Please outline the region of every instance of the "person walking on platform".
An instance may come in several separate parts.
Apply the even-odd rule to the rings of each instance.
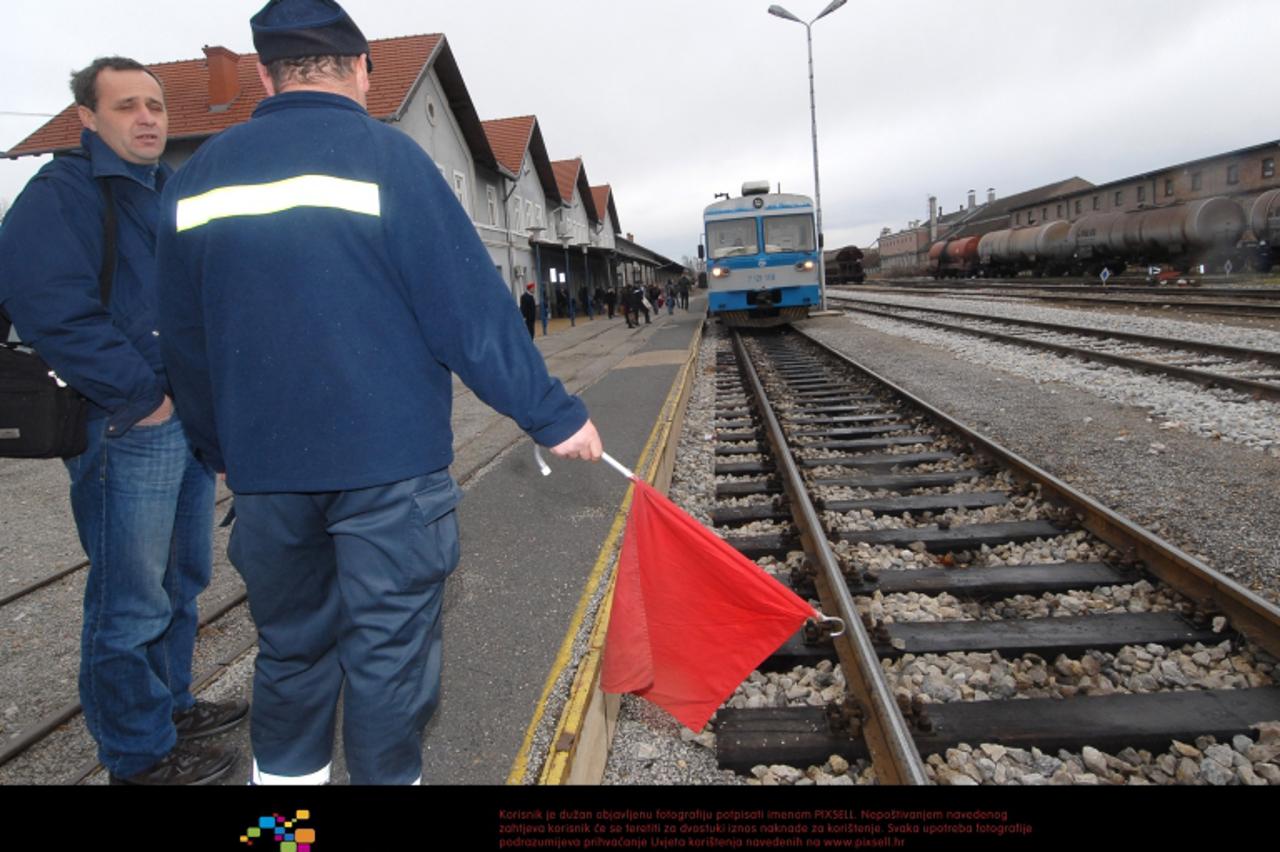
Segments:
[[[617,301],[617,292],[613,289],[607,289],[602,296],[607,309],[609,319],[614,319],[615,308]]]
[[[635,289],[625,289],[622,295],[622,306],[628,329],[638,327],[639,305],[639,300]]]
[[[196,448],[227,477],[238,511],[228,553],[243,578],[260,637],[250,726],[255,784],[321,784],[329,779],[338,696],[343,695],[343,741],[350,778],[354,784],[410,784],[422,781],[422,733],[439,700],[444,583],[459,561],[458,488],[451,477],[451,372],[558,457],[598,460],[603,446],[582,402],[549,375],[473,225],[435,165],[411,137],[370,117],[365,108],[371,69],[368,42],[346,12],[333,0],[272,0],[250,20],[266,95],[249,120],[204,144],[166,187],[158,245],[161,335],[166,365]]]
[[[669,316],[673,315],[676,303],[676,290],[672,280],[668,279],[665,286],[664,297]]]
[[[0,228],[0,304],[22,336],[62,379],[90,400],[85,452],[67,459],[72,513],[90,566],[85,588],[79,690],[86,724],[112,783],[145,785],[204,784],[219,778],[234,765],[235,755],[189,741],[229,729],[246,717],[246,702],[197,702],[189,691],[197,625],[197,596],[211,581],[215,474],[195,457],[185,436],[162,363],[157,327],[153,244],[161,210],[161,194],[173,171],[160,161],[166,145],[168,120],[162,84],[148,69],[130,58],[102,57],[71,77],[82,132],[80,149],[44,165],[19,197]]]
[[[687,275],[682,275],[678,283],[678,290],[680,302],[680,306],[687,311],[689,310],[689,300],[691,283]]]
[[[537,305],[533,293],[535,289],[535,285],[532,281],[526,285],[525,292],[521,294],[520,303],[520,309],[531,339],[535,337],[535,325],[537,313]]]

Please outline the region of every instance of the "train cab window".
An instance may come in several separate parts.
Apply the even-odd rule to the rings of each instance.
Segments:
[[[1264,158],[1262,162],[1262,177],[1267,178],[1274,177],[1275,173],[1275,162],[1274,158]]]
[[[808,215],[791,215],[764,218],[765,253],[810,252],[815,250],[813,218]]]
[[[1192,180],[1191,187],[1193,191],[1198,191],[1202,189],[1202,172],[1196,172],[1191,175]]]
[[[707,236],[710,256],[713,260],[736,256],[757,254],[759,250],[755,218],[748,218],[708,223]]]
[[[1239,166],[1234,164],[1227,167],[1227,183],[1230,185],[1239,184]]]
[[[1165,197],[1172,197],[1174,193],[1174,183],[1173,179],[1165,179],[1164,184],[1164,193]]]

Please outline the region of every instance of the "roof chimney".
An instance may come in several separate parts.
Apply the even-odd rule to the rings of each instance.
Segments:
[[[987,193],[987,203],[989,204],[994,202],[996,198],[994,188],[988,188]]]
[[[929,220],[929,238],[931,243],[937,241],[938,229],[938,209],[936,196],[931,195],[928,200],[930,213]]]
[[[968,191],[968,203],[967,205],[969,210],[973,210],[976,205],[976,191],[972,189]]]
[[[207,60],[209,96],[209,109],[213,112],[225,111],[240,92],[240,88],[237,71],[239,55],[223,47],[206,45],[202,48]]]

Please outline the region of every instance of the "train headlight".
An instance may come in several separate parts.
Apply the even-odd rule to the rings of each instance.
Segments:
[[[715,278],[721,278],[725,277],[729,275],[729,271],[727,268],[719,267],[713,267],[712,272],[712,276]]]
[[[804,271],[810,271],[815,269],[816,263],[812,260],[805,260],[796,264],[796,269]]]

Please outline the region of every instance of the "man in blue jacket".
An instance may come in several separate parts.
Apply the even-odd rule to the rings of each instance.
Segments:
[[[79,689],[86,723],[114,784],[197,784],[211,781],[228,771],[235,758],[216,749],[194,747],[185,741],[226,730],[246,716],[247,704],[196,702],[189,691],[197,620],[196,598],[210,580],[214,476],[194,457],[174,409],[158,340],[154,246],[161,192],[172,171],[160,162],[167,138],[167,115],[160,81],[136,61],[114,57],[98,60],[72,77],[72,88],[83,125],[82,150],[56,158],[41,169],[18,198],[0,230],[0,304],[24,340],[92,404],[85,453],[67,460],[73,514],[90,566],[85,593]],[[108,305],[103,304],[99,278],[104,259],[106,204],[116,210],[116,256]]]
[[[423,729],[439,699],[443,585],[460,558],[455,508],[461,493],[451,478],[451,373],[559,456],[597,460],[603,448],[583,404],[549,375],[469,218],[431,160],[408,135],[372,119],[364,109],[370,71],[367,41],[341,7],[329,0],[273,0],[251,20],[267,94],[251,119],[205,144],[166,188],[158,246],[163,354],[189,434],[203,457],[225,474],[236,497],[237,518],[228,552],[245,583],[260,638],[252,709],[253,781],[261,785],[328,782],[338,695],[344,694],[344,747],[352,783],[419,783]]]

